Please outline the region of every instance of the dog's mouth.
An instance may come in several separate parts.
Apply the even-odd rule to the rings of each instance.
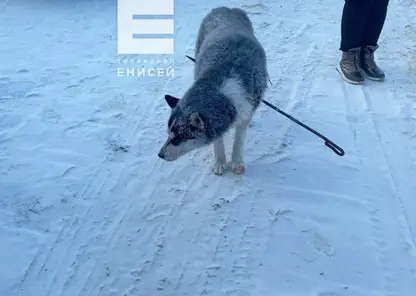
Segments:
[[[173,161],[190,152],[200,148],[206,145],[205,141],[199,139],[193,138],[186,141],[180,143],[172,143],[172,138],[168,138],[164,145],[159,149],[158,157],[166,161]],[[173,144],[178,144],[174,146]]]
[[[172,138],[168,138],[167,140],[158,153],[158,157],[166,161],[173,161],[180,157],[180,154],[176,153],[172,153],[169,148],[172,148]]]
[[[166,161],[173,161],[179,158],[181,156],[179,155],[173,155],[169,153],[168,153],[162,149],[161,149],[158,154],[158,157]]]
[[[161,156],[158,154],[159,157],[164,160],[170,162],[174,161],[180,157],[175,157],[171,155],[163,155]]]

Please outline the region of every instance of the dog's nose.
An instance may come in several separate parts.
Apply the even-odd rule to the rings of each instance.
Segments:
[[[164,153],[159,152],[158,155],[159,158],[164,159],[165,155]]]

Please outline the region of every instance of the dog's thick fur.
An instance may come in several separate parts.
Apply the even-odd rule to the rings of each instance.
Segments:
[[[169,95],[165,95],[165,100],[172,109],[168,124],[168,139],[157,155],[167,161],[172,161],[193,150],[213,143],[215,161],[213,171],[217,175],[223,174],[226,168],[226,160],[223,137],[230,128],[235,128],[235,135],[231,159],[231,168],[236,173],[242,173],[245,169],[243,157],[244,143],[247,129],[252,119],[253,114],[259,105],[267,88],[268,76],[265,51],[254,35],[253,26],[246,13],[238,8],[219,7],[212,10],[203,20],[200,26],[196,43],[195,54],[194,82],[181,99]]]

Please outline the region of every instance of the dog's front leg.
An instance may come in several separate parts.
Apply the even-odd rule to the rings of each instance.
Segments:
[[[236,126],[235,130],[235,134],[233,146],[232,155],[231,168],[234,173],[238,174],[242,174],[245,170],[245,166],[243,157],[244,149],[244,144],[246,136],[248,126],[249,126],[251,121],[247,121],[241,123]]]
[[[223,175],[226,169],[226,160],[225,149],[223,139],[222,137],[213,142],[214,154],[214,165],[212,170],[215,175]]]

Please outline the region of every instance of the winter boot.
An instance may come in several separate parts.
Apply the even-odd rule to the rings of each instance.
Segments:
[[[385,75],[383,71],[378,67],[374,59],[374,53],[378,46],[368,46],[362,49],[360,61],[361,59],[361,68],[366,77],[371,80],[378,81],[382,81],[385,79]]]
[[[338,70],[343,77],[344,80],[352,84],[363,84],[365,80],[363,75],[361,74],[360,63],[361,52],[361,48],[354,48],[344,52],[343,51],[341,60],[339,64]]]

